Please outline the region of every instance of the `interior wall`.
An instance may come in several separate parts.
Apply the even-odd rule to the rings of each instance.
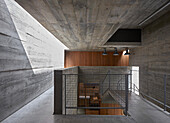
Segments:
[[[111,89],[115,89],[116,90],[118,85],[114,84],[120,82],[122,87],[121,88],[122,90],[126,89],[124,88],[125,80],[125,75],[114,75],[106,76],[108,73],[109,71],[109,74],[130,74],[131,72],[132,67],[128,66],[79,66],[79,74],[82,76],[79,76],[79,82],[84,83],[104,83],[104,86],[99,90],[103,90],[104,93],[108,88],[109,86],[109,81],[111,82],[111,86],[110,84]],[[99,75],[96,74],[101,74]],[[121,83],[120,81],[121,79]]]
[[[167,75],[166,83],[167,87],[166,86],[167,94],[167,102],[170,106],[170,96],[170,45],[170,12],[169,12],[164,15],[155,21],[144,28],[142,34],[142,47],[136,48],[131,50],[130,61],[130,65],[133,66],[139,66],[140,73],[139,74],[139,84],[140,90],[149,95],[163,102],[164,100],[164,93],[160,90],[164,90],[164,74],[169,74],[169,75]]]
[[[26,104],[49,88],[53,85],[53,68],[59,68],[64,67],[64,49],[67,48],[63,45],[51,34],[42,26],[31,16],[13,0],[0,0],[0,121],[2,120]]]
[[[65,51],[65,68],[75,66],[128,66],[129,64],[129,56],[123,55],[122,51],[118,56],[115,56],[114,57],[113,52],[108,52],[107,51],[108,55],[102,55],[103,52],[95,51],[97,52],[89,51]]]

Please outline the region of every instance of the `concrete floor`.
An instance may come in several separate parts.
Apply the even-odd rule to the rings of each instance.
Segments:
[[[133,93],[132,93],[130,97],[129,95],[129,111],[128,111],[132,118],[136,121],[138,122],[136,123],[170,123],[170,115],[166,114],[162,111],[161,110],[161,109],[156,106],[148,101]]]
[[[53,88],[52,88],[47,91],[25,106],[13,114],[3,121],[2,123],[105,123],[103,122],[110,123],[169,123],[170,121],[170,117],[166,115],[152,106],[147,103],[139,97],[135,95],[131,96],[129,102],[129,113],[132,115],[127,117],[125,116],[95,116],[75,115],[70,115],[66,116],[62,115],[52,115],[53,113]]]

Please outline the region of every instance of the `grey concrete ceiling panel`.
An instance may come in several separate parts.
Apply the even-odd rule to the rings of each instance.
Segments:
[[[15,0],[24,8],[36,19],[48,30],[71,50],[93,50],[98,49],[104,46],[108,39],[120,28],[143,28],[138,26],[139,23],[146,18],[170,0]],[[120,45],[114,45],[118,47]]]

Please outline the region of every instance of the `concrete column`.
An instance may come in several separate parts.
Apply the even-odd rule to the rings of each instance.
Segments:
[[[62,114],[62,70],[55,70],[54,73],[54,114]]]

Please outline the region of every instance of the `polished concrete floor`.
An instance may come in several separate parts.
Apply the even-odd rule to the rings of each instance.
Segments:
[[[170,123],[170,117],[162,112],[158,110],[154,107],[146,102],[138,96],[137,97],[134,93],[129,99],[129,112],[131,116],[125,117],[127,116],[98,116],[72,115],[65,116],[63,115],[52,115],[53,113],[53,88],[52,88],[47,91],[25,106],[10,116],[1,123],[105,123],[154,123]]]

